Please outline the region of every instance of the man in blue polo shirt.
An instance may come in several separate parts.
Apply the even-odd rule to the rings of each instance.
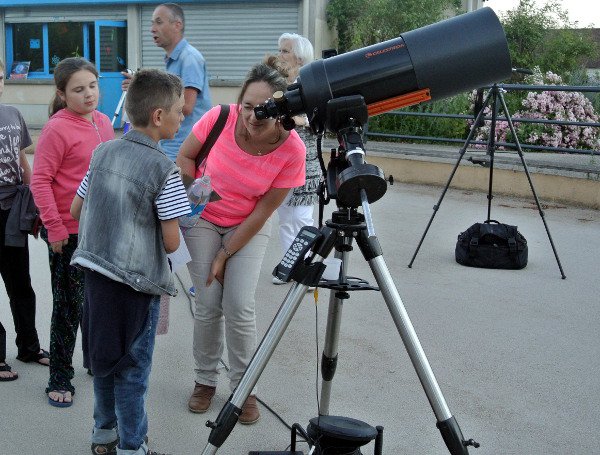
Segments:
[[[185,104],[183,109],[184,119],[179,130],[174,139],[161,141],[160,145],[169,157],[174,161],[182,143],[191,131],[192,127],[200,118],[206,112],[212,107],[209,89],[208,78],[204,57],[198,50],[188,43],[184,36],[185,22],[184,13],[181,7],[174,3],[164,3],[155,8],[152,18],[151,32],[154,43],[166,51],[165,62],[167,72],[177,75],[183,80]]]
[[[155,8],[152,18],[151,32],[154,43],[166,51],[165,59],[166,71],[180,77],[183,81],[185,104],[183,109],[184,119],[179,130],[173,139],[160,141],[160,144],[168,157],[174,161],[179,151],[180,146],[191,131],[193,126],[212,106],[205,60],[201,53],[184,38],[185,21],[183,9],[175,3],[163,3]],[[129,84],[131,75],[123,73],[126,78],[123,82],[122,89],[126,90]]]

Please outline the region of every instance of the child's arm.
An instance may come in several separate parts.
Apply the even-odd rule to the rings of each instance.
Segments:
[[[190,132],[180,148],[176,161],[177,166],[181,169],[181,179],[186,183],[190,183],[194,181],[196,170],[196,158],[203,144],[198,140],[193,132]]]
[[[83,204],[84,200],[83,198],[78,195],[76,195],[73,200],[71,206],[70,211],[71,215],[74,219],[79,221]]]
[[[31,180],[32,171],[28,161],[25,153],[25,149],[21,149],[23,150],[20,150],[20,163],[22,170],[22,175],[23,183],[27,185],[30,184]]]
[[[166,253],[172,253],[178,249],[180,241],[179,230],[179,223],[177,218],[169,220],[161,221],[161,225],[162,235],[164,245]]]
[[[160,220],[162,235],[165,251],[171,253],[177,250],[180,242],[179,223],[178,218],[190,213],[189,201],[178,171],[174,171],[166,182],[165,186],[158,196],[155,201],[158,218]]]
[[[72,202],[70,209],[70,213],[73,218],[78,221],[80,220],[81,213],[84,200],[86,196],[88,187],[89,175],[89,168],[85,175],[76,192],[76,194]]]

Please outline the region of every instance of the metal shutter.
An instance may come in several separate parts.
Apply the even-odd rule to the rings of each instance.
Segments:
[[[298,33],[300,20],[299,15],[299,2],[271,2],[244,3],[198,4],[185,4],[185,38],[202,53],[206,60],[211,79],[241,82],[251,66],[262,59],[268,53],[276,53],[278,47],[277,40],[283,32]],[[149,30],[154,6],[142,6],[142,67],[164,68],[164,50],[153,43]]]
[[[5,23],[64,22],[92,22],[96,20],[127,20],[127,5],[93,6],[85,5],[73,6],[61,5],[59,6],[49,7],[43,6],[29,7],[7,8],[5,11]]]

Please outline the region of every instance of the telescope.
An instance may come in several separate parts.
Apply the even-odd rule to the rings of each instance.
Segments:
[[[388,189],[382,170],[364,162],[365,153],[362,144],[362,126],[368,121],[368,117],[422,102],[440,99],[500,81],[511,76],[512,66],[505,35],[498,18],[490,7],[461,15],[405,33],[397,38],[329,58],[315,61],[301,68],[298,80],[287,88],[286,92],[277,92],[263,104],[254,108],[257,119],[278,118],[286,129],[294,128],[293,116],[306,113],[312,132],[319,135],[326,130],[337,133],[340,149],[334,154],[326,172],[319,153],[326,180],[324,185],[329,199],[336,199],[339,205],[346,207],[362,206],[368,211],[367,203],[378,201]]]
[[[336,198],[338,208],[320,229],[310,226],[303,227],[273,272],[280,280],[293,283],[285,299],[254,354],[236,388],[214,422],[206,422],[212,432],[201,455],[214,455],[224,442],[237,422],[244,402],[252,391],[310,286],[330,289],[329,309],[321,367],[321,388],[318,417],[311,419],[305,437],[311,448],[309,453],[315,455],[361,455],[360,447],[375,439],[375,455],[382,455],[383,427],[374,428],[355,419],[330,415],[329,408],[333,380],[337,366],[342,308],[351,291],[377,290],[381,292],[436,417],[436,424],[451,455],[469,455],[468,447],[480,447],[472,438],[465,438],[456,419],[451,413],[423,350],[386,265],[372,222],[369,205],[383,196],[388,186],[382,170],[364,161],[365,153],[362,141],[363,125],[369,117],[394,109],[430,100],[436,100],[506,79],[512,71],[506,38],[497,17],[489,7],[408,32],[397,38],[385,42],[314,62],[301,68],[297,82],[253,110],[258,119],[279,118],[288,130],[294,127],[293,116],[307,114],[312,132],[321,135],[326,129],[337,134],[340,147],[332,150],[329,168],[325,171],[319,145],[319,159],[326,178],[319,191],[327,190],[327,198],[320,197],[320,219],[323,201]],[[372,270],[378,287],[374,287],[361,278],[347,276],[347,261],[354,241]],[[341,260],[338,280],[322,280],[325,259],[335,249],[335,257]],[[295,432],[300,426],[295,423],[292,432],[292,452],[249,452],[266,454],[303,453],[295,451]]]
[[[335,133],[341,127],[328,113],[327,105],[330,100],[358,94],[364,98],[370,116],[426,101],[440,99],[506,79],[511,75],[511,62],[505,35],[497,16],[491,8],[487,7],[407,32],[397,38],[329,58],[315,61],[301,68],[297,82],[289,86],[285,93],[279,92],[264,104],[255,108],[256,118],[278,117],[285,120],[300,114],[307,114],[312,131],[316,133],[327,129]],[[293,128],[293,123],[284,121],[283,124]]]

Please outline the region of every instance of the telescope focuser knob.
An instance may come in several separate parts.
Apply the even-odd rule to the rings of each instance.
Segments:
[[[280,120],[281,124],[285,130],[289,131],[295,128],[295,123],[294,119],[286,115],[285,115],[280,118]]]

